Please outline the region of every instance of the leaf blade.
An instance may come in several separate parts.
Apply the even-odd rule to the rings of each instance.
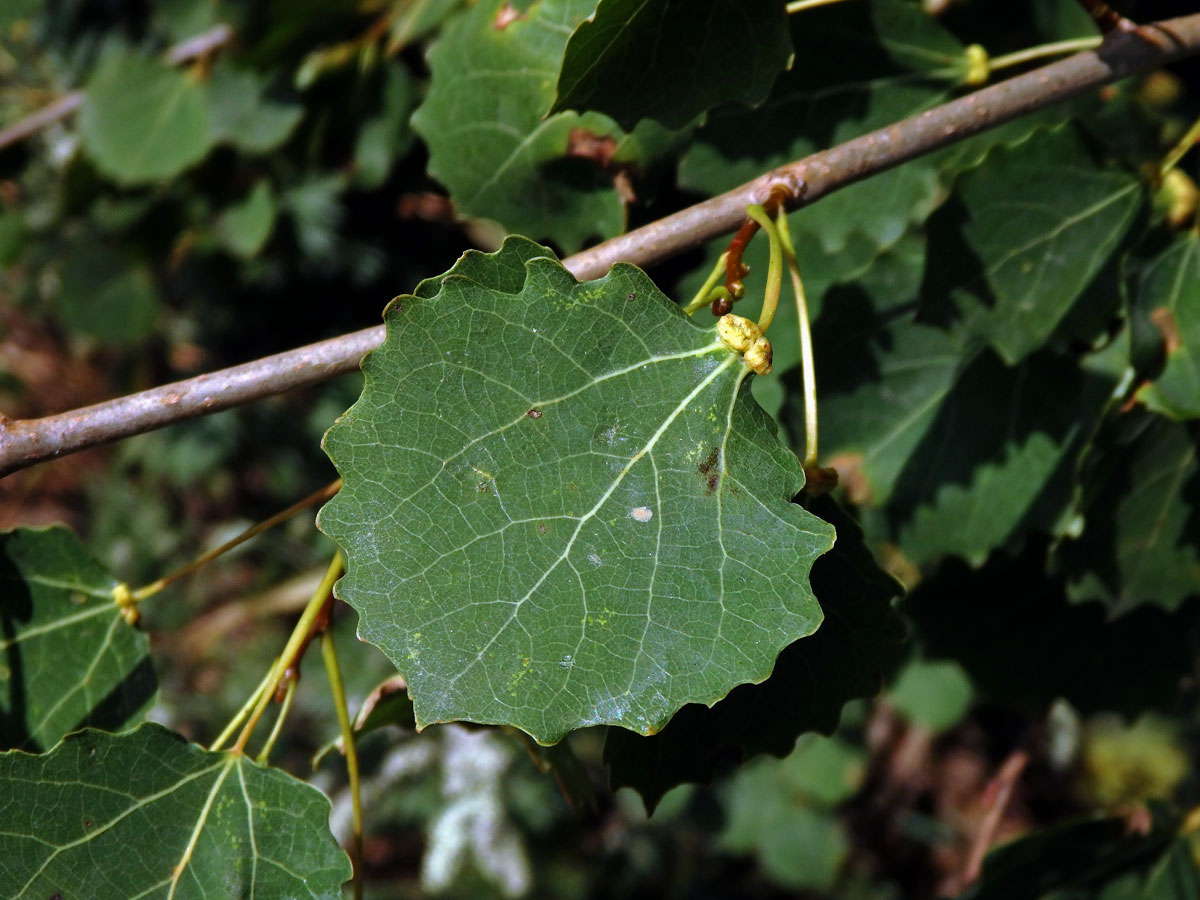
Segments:
[[[6,827],[0,834],[0,882],[15,888],[14,897],[87,896],[130,898],[151,894],[181,898],[213,896],[302,896],[334,899],[349,876],[349,863],[328,832],[328,801],[317,791],[277,769],[259,767],[239,753],[210,753],[152,722],[122,735],[88,730],[71,735],[50,752],[36,757],[16,750],[0,755],[0,783],[12,799],[4,805]]]
[[[546,744],[585,724],[614,724],[644,732],[656,731],[684,702],[715,702],[737,683],[765,679],[781,647],[813,631],[821,618],[806,577],[811,561],[832,544],[832,528],[789,503],[804,482],[797,460],[779,442],[769,419],[749,401],[747,368],[716,341],[713,330],[696,327],[634,267],[618,266],[603,279],[579,285],[535,243],[511,238],[496,255],[470,254],[446,276],[423,283],[413,298],[400,298],[388,312],[388,340],[367,360],[364,395],[326,436],[326,449],[346,481],[341,493],[323,509],[318,522],[348,553],[348,571],[337,592],[360,611],[362,637],[380,645],[407,679],[420,723],[461,720],[515,725]]]
[[[125,622],[111,595],[116,581],[67,529],[59,527],[42,530],[24,529],[0,535],[0,688],[0,746],[36,750],[51,747],[67,733],[88,725],[117,728],[139,715],[153,702],[157,689],[145,636]]]
[[[783,3],[773,0],[723,0],[700,7],[685,0],[601,0],[594,13],[574,30],[566,46],[551,113],[567,110],[604,112],[629,131],[643,118],[652,118],[671,128],[680,128],[711,107],[730,100],[754,107],[764,101],[777,74],[787,67],[792,53]],[[721,60],[720,78],[711,77],[714,60]],[[754,53],[730,51],[738,47],[754,47]]]
[[[88,85],[79,121],[84,147],[102,172],[122,184],[146,184],[171,178],[203,159],[213,142],[209,112],[202,90],[185,75],[159,60],[114,52],[101,63]]]

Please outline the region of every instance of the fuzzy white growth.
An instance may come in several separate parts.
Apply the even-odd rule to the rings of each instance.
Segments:
[[[430,827],[428,847],[422,864],[421,883],[426,892],[434,893],[448,889],[468,860],[507,897],[518,897],[528,892],[532,882],[528,857],[521,837],[505,811],[500,789],[503,777],[512,760],[511,751],[489,731],[471,731],[449,724],[443,730],[443,791],[446,803]]]

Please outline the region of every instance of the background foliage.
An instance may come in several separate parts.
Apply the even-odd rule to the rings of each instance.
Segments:
[[[839,490],[805,504],[839,534],[809,573],[824,624],[784,649],[763,683],[706,685],[663,728],[583,728],[548,750],[501,729],[436,724],[421,733],[385,653],[355,639],[356,612],[339,604],[333,624],[353,713],[370,697],[380,701],[362,726],[368,896],[467,896],[1190,897],[1197,896],[1197,670],[1200,605],[1200,474],[1196,468],[1200,268],[1192,149],[1164,179],[1158,164],[1200,112],[1200,69],[1191,61],[1049,109],[852,186],[790,216],[814,319],[823,463],[839,470]],[[0,152],[0,401],[11,418],[60,411],[372,324],[393,295],[433,296],[464,249],[496,250],[509,232],[546,244],[513,265],[503,253],[443,293],[466,308],[528,271],[562,279],[541,253],[567,254],[796,159],[967,92],[972,43],[1002,54],[1097,33],[1075,2],[853,0],[785,16],[782,2],[406,0],[292,4],[197,0],[137,4],[58,1],[0,8],[0,122],[8,124],[76,90],[80,110]],[[312,896],[333,896],[349,869],[323,825],[326,792],[334,838],[349,841],[349,804],[336,729],[319,663],[308,658],[273,769],[178,740],[211,741],[266,672],[334,549],[303,515],[146,604],[136,630],[108,599],[116,583],[146,583],[335,477],[320,438],[363,389],[357,375],[34,468],[1,481],[0,575],[0,741],[0,893],[45,897],[108,860],[98,897],[129,897],[162,882],[185,850],[194,891],[230,878],[273,896],[300,890],[281,862],[300,868]],[[753,378],[752,392],[792,446],[804,444],[794,312],[785,307],[772,328],[776,375]],[[727,243],[721,240],[648,273],[667,297],[688,300]],[[480,341],[467,318],[458,351],[486,352],[489,372],[524,350],[501,328]],[[992,777],[1014,758],[1026,761],[998,826],[986,825]],[[47,818],[30,819],[31,797],[80,772],[80,787]],[[969,849],[986,827],[1005,840],[969,885]],[[1192,3],[1145,0],[1120,9],[1143,21],[1194,11]],[[182,63],[171,50],[224,24],[233,36]],[[596,295],[651,294],[641,275],[619,270]],[[160,831],[162,856],[128,870],[128,846]],[[579,346],[635,352],[568,316]],[[610,406],[646,404],[673,388],[656,384],[613,396]],[[768,266],[761,237],[748,251],[753,296]],[[136,797],[137,817],[98,804],[88,792]],[[714,558],[707,542],[683,555],[698,580]],[[438,424],[467,418],[457,396],[436,409]],[[662,301],[656,332],[690,327]],[[367,472],[398,465],[386,453],[352,463]],[[322,522],[354,503],[381,502],[348,490]],[[806,628],[775,634],[768,657]],[[44,845],[91,847],[88,860]],[[398,663],[409,648],[379,642]]]

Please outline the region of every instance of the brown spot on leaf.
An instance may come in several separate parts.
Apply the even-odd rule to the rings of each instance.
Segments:
[[[405,680],[402,676],[396,675],[387,679],[376,687],[365,699],[355,721],[355,730],[361,730],[371,713],[380,701],[394,694],[407,690],[407,685]]]
[[[541,418],[543,414],[541,410],[536,408],[532,408],[527,411],[526,415],[532,419],[536,419]]]
[[[497,12],[493,20],[493,28],[498,31],[503,31],[513,22],[523,18],[523,15],[515,8],[511,2],[506,2]]]
[[[397,202],[397,216],[403,220],[415,220],[431,222],[444,225],[451,225],[457,220],[449,198],[443,195],[431,192],[404,193]]]
[[[613,176],[613,185],[623,203],[628,204],[632,203],[637,199],[632,180],[628,168],[619,168]]]
[[[707,485],[706,494],[713,494],[720,480],[721,472],[721,461],[719,448],[714,447],[704,461],[697,466],[698,471],[705,478]]]
[[[607,168],[611,163],[617,147],[617,140],[611,136],[603,136],[597,135],[585,129],[576,127],[571,129],[568,138],[566,156],[584,158],[593,161],[601,168]]]
[[[870,484],[862,469],[863,458],[861,453],[845,453],[836,455],[829,460],[830,467],[836,471],[836,481],[844,487],[847,500],[856,505],[864,505],[870,503],[872,499],[872,492]]]
[[[1163,337],[1165,353],[1169,356],[1179,348],[1181,343],[1172,311],[1165,307],[1160,307],[1153,310],[1150,315],[1151,321],[1159,330]]]
[[[804,467],[806,482],[803,494],[807,501],[833,490],[839,485],[839,471],[833,467],[828,468],[812,465]]]
[[[615,162],[614,158],[618,145],[617,139],[609,135],[598,135],[583,128],[574,128],[569,132],[565,155],[570,158],[576,158],[590,161],[612,178],[613,186],[623,203],[628,204],[636,200],[633,180],[642,173],[638,167],[629,163]]]

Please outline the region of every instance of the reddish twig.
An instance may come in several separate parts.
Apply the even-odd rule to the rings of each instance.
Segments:
[[[978,832],[974,837],[957,886],[959,891],[964,890],[977,880],[981,872],[984,857],[995,841],[999,828],[1012,799],[1017,784],[1028,762],[1028,754],[1022,750],[1017,750],[1010,755],[985,789],[983,803],[987,810]]]
[[[831,192],[1001,124],[1139,72],[1148,71],[1200,51],[1200,17],[1199,13],[1112,34],[1101,46],[1023,74],[772,171],[741,186],[563,260],[564,265],[581,281],[600,277],[616,262],[650,265],[740,228],[748,205],[767,202],[782,190],[789,211],[811,203]],[[379,326],[225,370],[71,412],[34,420],[0,422],[0,476],[34,463],[317,382],[356,368],[364,354],[381,343],[385,332]]]
[[[1132,32],[1136,30],[1138,26],[1133,22],[1122,15],[1101,0],[1076,0],[1084,9],[1097,25],[1102,33],[1106,35],[1117,31]]]

